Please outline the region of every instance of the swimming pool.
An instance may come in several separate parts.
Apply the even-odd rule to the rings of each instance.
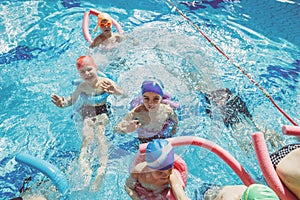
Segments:
[[[201,110],[203,103],[199,90],[208,91],[220,88],[229,88],[245,101],[256,123],[263,129],[269,129],[281,136],[281,126],[289,123],[260,91],[235,67],[218,52],[184,19],[163,1],[100,1],[62,1],[1,1],[0,6],[1,18],[0,27],[2,34],[0,38],[1,52],[0,59],[1,69],[1,119],[0,132],[1,156],[0,199],[7,199],[17,196],[24,179],[32,175],[33,180],[29,183],[35,189],[37,183],[44,179],[43,175],[16,162],[13,157],[19,152],[26,152],[53,163],[65,172],[70,182],[71,196],[76,199],[98,198],[101,193],[101,199],[129,199],[123,188],[130,162],[136,150],[127,146],[135,144],[135,133],[124,136],[114,134],[111,129],[125,113],[129,102],[139,91],[139,85],[145,77],[154,76],[162,80],[168,92],[175,96],[182,106],[180,113],[180,127],[178,135],[194,135],[214,141],[232,154],[259,183],[264,181],[254,156],[250,134],[258,130],[250,124],[233,129],[224,126],[220,112],[215,108],[212,119]],[[270,1],[262,3],[257,1],[204,1],[197,6],[189,6],[178,1],[176,5],[195,23],[223,50],[242,67],[271,94],[274,100],[299,124],[299,75],[300,69],[299,2]],[[110,98],[113,109],[113,116],[107,130],[107,135],[110,140],[110,161],[101,190],[97,193],[90,193],[81,189],[81,181],[76,172],[77,167],[76,162],[81,143],[77,125],[71,118],[72,108],[61,110],[52,105],[50,97],[52,93],[67,95],[74,90],[71,81],[78,77],[74,65],[76,57],[88,53],[87,43],[82,36],[81,25],[83,13],[91,8],[109,12],[123,27],[128,39],[118,49],[105,52],[97,53],[97,62],[104,71],[115,74],[120,85],[124,86],[128,95],[122,99]],[[188,164],[190,173],[186,193],[192,199],[197,199],[200,186],[204,183],[221,184],[241,184],[239,178],[219,159],[210,152],[195,147],[177,148]],[[45,193],[54,200],[59,194],[48,189],[52,184],[46,180],[36,191]],[[290,137],[277,137],[276,141],[281,140],[287,144],[296,140]],[[269,141],[268,145],[270,152],[276,150]],[[91,24],[95,24],[96,19],[92,18]]]

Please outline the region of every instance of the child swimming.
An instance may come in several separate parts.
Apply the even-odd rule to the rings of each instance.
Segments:
[[[138,138],[142,144],[150,141],[154,139],[163,138],[167,138],[164,134],[164,130],[168,127],[171,120],[174,124],[172,130],[173,135],[176,133],[178,121],[178,116],[170,106],[161,102],[164,94],[161,84],[156,81],[151,80],[147,80],[142,83],[141,89],[143,98],[143,105],[139,105],[132,109],[122,120],[115,128],[116,132],[127,133],[138,131]]]
[[[187,168],[186,164],[179,156],[175,155],[172,145],[166,140],[162,139],[155,139],[148,144],[146,148],[145,161],[141,162],[134,166],[134,167],[126,181],[125,189],[129,195],[132,199],[144,199],[148,200],[153,199],[167,199],[172,198],[184,200],[184,199],[188,199],[183,189],[185,187],[187,176]]]
[[[81,113],[83,121],[82,138],[83,139],[81,148],[81,152],[79,157],[79,161],[84,170],[84,174],[86,177],[86,185],[90,182],[92,173],[91,166],[88,166],[89,160],[93,161],[94,158],[88,159],[89,155],[89,151],[88,146],[95,141],[97,148],[94,152],[101,165],[98,169],[92,189],[95,190],[99,187],[100,181],[102,176],[105,171],[108,160],[108,147],[106,142],[106,138],[104,134],[106,126],[109,120],[106,99],[105,100],[93,104],[85,103],[81,106]],[[88,56],[82,56],[77,59],[76,64],[79,73],[83,81],[83,82],[79,84],[74,92],[67,98],[59,96],[55,94],[52,95],[52,101],[57,107],[64,108],[73,105],[81,95],[92,96],[101,95],[106,92],[110,94],[121,95],[123,91],[115,82],[108,78],[98,76],[97,71],[98,69],[92,57]]]
[[[230,185],[222,187],[214,187],[206,191],[204,195],[204,200],[279,200],[279,198],[273,190],[267,186],[266,186],[262,184],[253,184],[248,187],[244,185]]]
[[[95,29],[94,28],[94,32],[96,31],[98,27],[102,30],[102,33],[96,37],[90,45],[90,48],[94,48],[99,46],[101,45],[106,48],[110,48],[113,47],[114,44],[119,43],[120,43],[123,37],[122,35],[115,33],[112,32],[112,20],[108,13],[100,13],[98,16],[98,23]]]

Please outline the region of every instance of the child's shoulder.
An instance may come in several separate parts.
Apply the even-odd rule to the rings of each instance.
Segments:
[[[141,105],[140,105],[136,107],[131,111],[134,113],[138,113],[147,111],[147,110],[143,104]]]

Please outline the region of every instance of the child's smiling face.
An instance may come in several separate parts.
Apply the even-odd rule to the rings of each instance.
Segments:
[[[95,67],[87,65],[88,66],[84,66],[79,69],[79,73],[81,77],[83,80],[88,82],[92,81],[96,78],[98,77],[97,74],[97,69]]]

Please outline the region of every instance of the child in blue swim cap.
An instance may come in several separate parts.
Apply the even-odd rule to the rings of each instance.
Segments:
[[[143,100],[142,104],[137,106],[130,111],[115,128],[116,131],[122,133],[128,133],[136,131],[138,132],[138,137],[141,143],[145,143],[149,142],[154,139],[166,139],[164,132],[168,127],[171,122],[173,123],[172,132],[173,136],[176,133],[178,121],[178,117],[171,106],[167,104],[162,103],[162,99],[164,95],[163,88],[162,84],[155,80],[147,80],[142,83],[141,90]]]
[[[166,140],[154,140],[148,144],[146,150],[146,158],[147,166],[152,169],[157,170],[167,170],[172,168],[174,164],[174,151],[172,145]]]
[[[142,162],[136,165],[131,172],[129,178],[127,178],[125,187],[127,192],[132,199],[168,199],[171,195],[177,199],[188,199],[184,192],[185,182],[183,179],[181,174],[187,175],[187,170],[185,162],[178,156],[174,154],[173,146],[166,140],[162,139],[156,139],[148,143],[146,150],[145,157],[145,161]]]

